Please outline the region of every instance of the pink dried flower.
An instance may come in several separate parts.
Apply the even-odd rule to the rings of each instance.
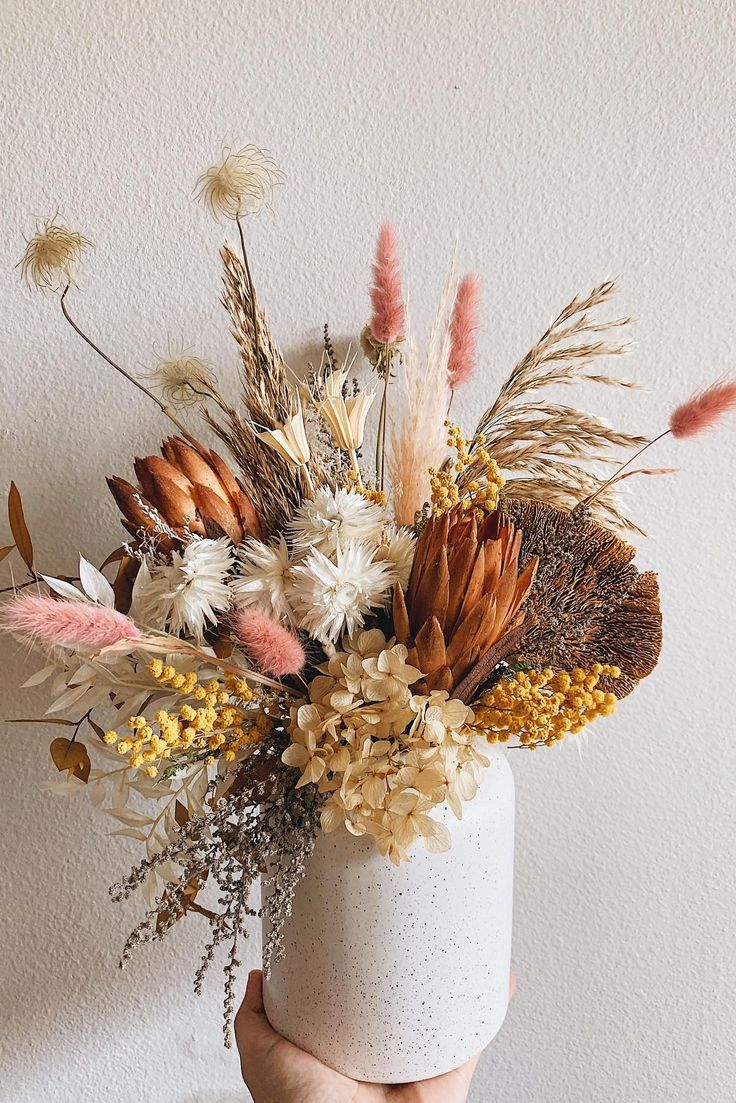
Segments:
[[[2,628],[8,631],[40,639],[47,645],[105,647],[126,639],[134,639],[140,636],[140,631],[128,617],[114,609],[84,601],[58,599],[38,594],[25,592],[17,594],[4,605],[1,616]]]
[[[474,373],[476,345],[475,335],[478,325],[480,298],[480,284],[478,276],[474,274],[468,274],[461,281],[458,287],[450,323],[450,348],[448,360],[448,369],[449,383],[452,390],[468,382]]]
[[[692,397],[673,412],[670,419],[670,430],[675,438],[689,438],[714,426],[722,415],[736,407],[736,381],[714,384]]]
[[[396,233],[391,223],[385,223],[381,228],[377,244],[376,257],[373,267],[373,282],[370,293],[373,311],[370,326],[371,335],[378,343],[391,344],[403,335],[405,327],[405,310],[402,296],[401,281]]]
[[[278,678],[300,672],[305,665],[306,659],[303,647],[297,636],[290,630],[266,614],[252,609],[245,609],[235,613],[231,621],[233,634],[243,645],[261,671]]]

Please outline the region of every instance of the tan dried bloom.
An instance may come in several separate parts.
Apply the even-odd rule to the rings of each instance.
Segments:
[[[73,273],[84,249],[92,244],[79,233],[71,230],[51,219],[29,240],[19,265],[22,276],[30,286],[46,290],[61,290],[73,281]]]
[[[266,429],[256,433],[257,438],[276,451],[281,458],[296,466],[304,466],[310,462],[310,450],[305,428],[302,408],[281,426],[274,429]]]
[[[191,406],[201,402],[208,398],[216,387],[216,379],[209,366],[202,360],[195,356],[184,353],[160,360],[149,376],[157,383],[165,397],[171,402],[180,406]]]
[[[329,426],[334,440],[339,449],[352,453],[362,446],[367,416],[376,395],[364,390],[351,397],[344,398],[342,390],[347,374],[347,369],[332,372],[326,383],[326,398],[316,404],[318,412]]]
[[[356,835],[370,835],[381,853],[398,865],[408,858],[411,847],[421,838],[428,851],[441,851],[450,847],[449,829],[431,814],[446,802],[458,819],[462,814],[462,803],[475,797],[487,760],[475,746],[475,719],[471,708],[440,690],[423,696],[413,691],[423,674],[408,662],[408,650],[375,629],[356,633],[323,665],[309,686],[309,700],[295,703],[291,712],[291,744],[283,754],[283,761],[302,772],[296,787],[314,783],[326,796],[320,819],[325,833],[342,828]]]
[[[283,175],[269,155],[252,144],[236,152],[227,151],[219,164],[212,166],[200,175],[195,186],[195,194],[218,220],[222,217],[233,220],[257,212],[262,206],[268,205],[274,187],[283,182]]]

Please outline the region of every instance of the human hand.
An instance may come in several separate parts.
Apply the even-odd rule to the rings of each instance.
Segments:
[[[244,999],[235,1021],[235,1031],[243,1077],[255,1103],[377,1103],[390,1100],[394,1103],[465,1103],[479,1054],[460,1068],[444,1075],[416,1083],[396,1086],[375,1085],[356,1081],[332,1070],[276,1033],[271,1026],[264,1011],[262,989],[263,980],[261,971],[250,972]]]

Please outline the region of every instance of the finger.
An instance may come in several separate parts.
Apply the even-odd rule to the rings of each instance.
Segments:
[[[509,983],[509,987],[508,998],[510,1002],[514,995],[516,988],[517,979],[516,974],[510,972]]]
[[[483,1051],[480,1052],[468,1060],[462,1068],[463,1073],[467,1076],[468,1084],[471,1081]]]

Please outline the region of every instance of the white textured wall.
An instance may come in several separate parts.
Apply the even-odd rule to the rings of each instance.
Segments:
[[[669,403],[735,364],[736,222],[733,115],[736,18],[732,4],[582,2],[300,2],[3,0],[0,65],[3,154],[0,256],[1,483],[19,482],[42,565],[72,572],[77,549],[98,560],[116,543],[119,528],[102,476],[130,473],[130,455],[155,448],[167,425],[144,399],[111,374],[63,327],[56,303],[23,289],[13,268],[33,223],[56,209],[95,242],[75,296],[77,313],[127,365],[149,364],[152,347],[180,337],[231,374],[236,359],[218,301],[218,230],[190,200],[194,177],[226,141],[254,141],[271,149],[289,177],[271,215],[253,227],[255,268],[276,332],[295,361],[328,317],[337,336],[355,334],[365,319],[367,266],[378,222],[389,214],[400,228],[416,321],[426,324],[458,230],[462,265],[479,269],[486,288],[481,377],[460,411],[471,421],[506,370],[571,294],[612,275],[621,277],[620,309],[637,315],[636,348],[629,366],[652,390],[628,402],[592,392],[587,398],[643,433],[659,430]],[[472,1099],[510,1103],[731,1103],[736,1079],[734,956],[733,646],[736,426],[690,447],[662,446],[655,462],[685,467],[678,478],[636,487],[636,515],[655,534],[641,558],[660,570],[668,635],[660,668],[578,754],[573,747],[516,759],[519,829],[515,957],[520,987],[502,1033],[482,1061]],[[195,919],[121,975],[115,958],[136,911],[109,903],[106,886],[133,854],[83,802],[65,804],[38,792],[48,772],[44,731],[7,727],[2,743],[2,1087],[3,1102],[230,1103],[243,1098],[235,1060],[220,1047],[218,977],[200,1002],[190,995],[190,979],[203,929]],[[23,655],[11,647],[4,659],[1,716],[34,715],[43,697],[17,698]]]

